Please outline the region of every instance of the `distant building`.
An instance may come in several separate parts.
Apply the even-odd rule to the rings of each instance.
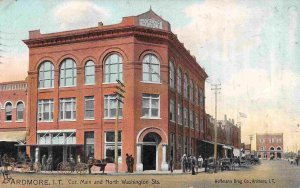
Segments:
[[[6,82],[0,83],[0,154],[2,157],[4,153],[9,154],[13,156],[16,156],[18,150],[15,144],[25,140],[26,134],[26,118],[27,96],[27,81],[15,81],[13,82]],[[23,153],[25,153],[25,149],[24,149]]]
[[[259,158],[268,159],[270,159],[271,156],[273,156],[276,158],[282,158],[283,150],[283,133],[270,134],[266,133],[267,134],[256,134],[256,146],[257,154]]]

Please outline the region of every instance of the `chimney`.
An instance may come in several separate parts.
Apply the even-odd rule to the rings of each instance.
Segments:
[[[99,27],[103,26],[103,22],[98,22],[98,27]]]

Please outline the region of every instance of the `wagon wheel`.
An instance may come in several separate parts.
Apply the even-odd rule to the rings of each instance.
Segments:
[[[14,162],[10,164],[11,170],[12,171],[14,171],[16,167],[16,163]]]
[[[87,173],[88,167],[89,166],[85,163],[78,163],[75,167],[76,172],[79,174]]]
[[[42,165],[38,162],[35,162],[34,164],[34,168],[33,166],[35,172],[37,173],[41,171],[41,169]]]
[[[60,163],[59,163],[57,167],[57,171],[58,173],[69,174],[71,173],[71,168],[72,170],[70,163],[66,162],[62,162]]]
[[[21,172],[29,172],[30,168],[29,164],[22,164],[21,167]]]

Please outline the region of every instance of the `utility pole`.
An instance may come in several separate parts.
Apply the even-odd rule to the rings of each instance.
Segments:
[[[118,173],[118,131],[119,133],[118,128],[119,110],[120,102],[123,103],[123,100],[121,100],[125,97],[122,95],[126,92],[124,91],[125,85],[119,80],[115,80],[117,81],[117,85],[116,87],[117,91],[113,93],[116,94],[116,99],[117,105],[116,112],[115,129],[115,156],[114,160],[115,166],[115,173]]]
[[[251,155],[251,151],[252,145],[253,135],[249,135],[250,143],[250,153]]]
[[[213,84],[211,90],[214,90],[215,92],[215,122],[214,131],[215,135],[214,140],[214,164],[216,167],[217,153],[217,128],[218,124],[217,119],[217,96],[220,92],[218,91],[221,90],[221,84]],[[217,172],[217,170],[215,167],[215,172]]]

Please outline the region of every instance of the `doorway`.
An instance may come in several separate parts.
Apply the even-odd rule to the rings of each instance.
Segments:
[[[143,158],[143,170],[156,170],[156,145],[143,145],[143,156],[142,154]]]

